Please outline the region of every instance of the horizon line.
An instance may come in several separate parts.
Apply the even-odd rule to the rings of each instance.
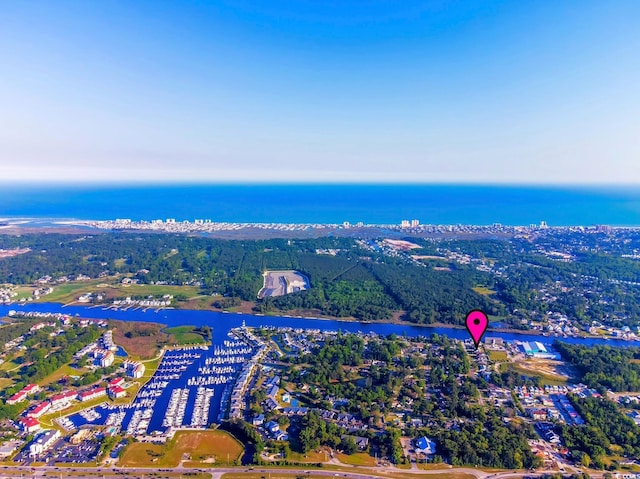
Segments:
[[[297,181],[287,180],[271,180],[267,181],[253,180],[219,180],[215,181],[203,180],[152,180],[146,181],[126,180],[5,180],[0,179],[0,183],[3,187],[22,186],[71,187],[96,186],[151,187],[185,187],[192,186],[196,187],[217,186],[432,186],[501,187],[509,188],[516,187],[548,188],[584,188],[588,189],[597,188],[640,188],[640,182],[574,182],[553,182],[497,181],[493,182],[451,181],[427,181],[413,180],[401,181],[397,180],[391,181],[324,181],[302,180]]]

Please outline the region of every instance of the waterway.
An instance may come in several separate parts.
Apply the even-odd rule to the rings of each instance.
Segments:
[[[456,339],[469,339],[468,332],[464,329],[424,326],[392,323],[362,323],[358,322],[282,316],[266,316],[206,311],[166,309],[157,312],[151,311],[144,312],[140,311],[105,310],[86,306],[66,306],[56,303],[30,303],[25,305],[0,305],[0,317],[7,315],[10,310],[21,312],[53,312],[95,319],[110,319],[161,323],[171,327],[183,325],[203,326],[208,325],[213,328],[213,343],[215,344],[227,336],[228,331],[232,328],[241,326],[245,322],[248,327],[268,326],[273,327],[286,327],[369,334],[386,335],[394,334],[408,337],[429,336],[433,334],[444,335]],[[485,336],[498,337],[510,341],[538,341],[544,344],[551,344],[555,338],[534,333],[495,331],[487,331]],[[598,338],[569,338],[558,338],[566,343],[589,345],[603,344],[618,347],[640,346],[638,342]]]
[[[0,317],[7,315],[10,310],[24,312],[59,313],[94,319],[111,319],[162,323],[168,326],[191,325],[195,326],[208,325],[212,327],[212,343],[209,347],[167,352],[152,379],[144,385],[132,402],[127,405],[117,406],[108,401],[103,404],[59,420],[70,430],[85,426],[107,426],[114,432],[121,430],[135,435],[162,434],[172,427],[207,427],[211,424],[220,422],[220,413],[225,403],[222,399],[232,386],[242,367],[252,354],[251,350],[228,336],[231,329],[245,324],[250,327],[286,327],[321,330],[326,332],[337,331],[383,335],[395,334],[408,337],[442,335],[457,339],[468,339],[467,330],[442,327],[426,327],[401,324],[353,322],[280,316],[267,316],[188,310],[163,310],[156,312],[106,310],[84,306],[65,306],[55,303],[0,306]],[[538,341],[548,344],[555,339],[537,334],[525,334],[496,331],[486,334],[507,340]],[[640,344],[626,341],[591,338],[562,338],[563,341],[578,344],[607,344],[620,347]]]

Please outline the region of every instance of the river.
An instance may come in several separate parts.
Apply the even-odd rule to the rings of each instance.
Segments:
[[[21,312],[52,312],[97,319],[113,319],[129,321],[157,322],[170,326],[191,325],[195,326],[208,325],[214,329],[214,336],[225,336],[230,329],[241,326],[244,321],[248,327],[270,326],[315,329],[326,331],[336,331],[368,333],[387,335],[394,333],[399,336],[417,337],[438,334],[457,339],[469,339],[469,333],[464,329],[457,329],[445,327],[417,326],[406,324],[376,322],[372,323],[279,316],[266,316],[206,311],[167,309],[157,312],[151,311],[118,311],[86,306],[64,306],[58,303],[29,303],[25,305],[0,305],[0,317],[7,315],[10,310]],[[551,344],[555,338],[533,333],[512,333],[501,331],[487,331],[485,337],[499,337],[505,340],[538,341],[544,344]],[[566,343],[589,345],[603,344],[619,347],[640,346],[638,342],[613,339],[609,340],[597,338],[569,338],[559,338]]]

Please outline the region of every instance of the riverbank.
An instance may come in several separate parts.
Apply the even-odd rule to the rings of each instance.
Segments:
[[[433,325],[418,325],[410,323],[360,322],[319,318],[308,318],[289,316],[250,315],[242,313],[189,310],[167,309],[156,312],[103,310],[86,306],[63,306],[57,303],[30,303],[23,306],[12,306],[0,305],[0,317],[6,316],[11,309],[22,312],[51,313],[59,313],[93,319],[151,322],[160,323],[171,327],[188,325],[197,326],[209,325],[213,330],[214,336],[224,334],[232,328],[239,327],[245,324],[250,327],[280,327],[314,329],[325,331],[338,331],[385,336],[392,334],[413,337],[437,334],[460,340],[469,339],[469,335],[465,328],[448,325],[439,326]],[[538,341],[544,344],[550,344],[557,338],[542,335],[537,332],[508,331],[492,331],[488,334],[509,341]],[[560,339],[565,342],[573,344],[593,345],[598,344],[620,347],[636,347],[640,346],[637,342],[621,340],[613,341],[597,338],[581,338],[569,337]]]
[[[287,312],[278,312],[258,313],[253,310],[254,303],[250,301],[242,301],[240,305],[227,309],[216,308],[210,304],[205,305],[200,301],[196,306],[191,299],[184,302],[176,302],[173,307],[138,309],[119,309],[108,306],[94,305],[86,305],[75,302],[66,304],[56,301],[44,303],[38,302],[27,303],[27,305],[48,304],[58,304],[61,308],[78,307],[84,307],[101,311],[107,316],[116,311],[136,313],[143,312],[161,313],[163,311],[197,311],[228,314],[239,314],[261,318],[288,318],[318,321],[326,321],[367,325],[382,324],[434,329],[457,330],[466,333],[466,329],[463,325],[459,325],[439,322],[428,324],[415,323],[401,319],[405,311],[398,311],[389,319],[377,321],[365,321],[352,317],[338,317],[323,315],[318,312],[306,310],[298,310]],[[510,328],[491,327],[491,322],[484,337],[501,333],[526,336],[540,336],[546,339],[540,342],[551,342],[555,339],[565,340],[570,338],[628,342],[630,341],[615,336],[593,335],[582,332],[574,336],[560,336],[546,334],[537,330],[529,330]],[[12,304],[17,307],[26,305],[19,303]]]
[[[110,318],[113,313],[130,313],[134,314],[145,313],[160,314],[167,311],[186,312],[208,312],[218,314],[237,314],[259,318],[284,318],[299,319],[311,321],[326,321],[336,323],[344,323],[360,325],[387,325],[408,326],[414,328],[419,328],[445,330],[458,331],[468,335],[466,328],[461,325],[438,322],[429,324],[412,323],[401,319],[403,311],[396,312],[391,319],[376,321],[363,321],[353,317],[339,317],[322,315],[303,310],[296,311],[300,313],[309,313],[309,315],[299,314],[287,314],[280,312],[258,313],[252,310],[252,301],[243,301],[240,305],[227,310],[213,307],[188,309],[180,307],[178,302],[174,307],[151,309],[121,309],[97,305],[85,305],[76,303],[66,304],[56,301],[44,303],[34,302],[24,304],[18,303],[3,305],[8,307],[15,306],[17,311],[26,306],[36,306],[40,304],[54,304],[62,308],[60,312],[64,314],[64,310],[73,307],[90,309],[96,311],[103,311],[103,317]],[[614,336],[593,335],[585,333],[573,336],[560,336],[546,334],[537,330],[508,328],[492,328],[490,322],[484,337],[503,334],[523,336],[522,341],[526,341],[532,336],[537,336],[543,338],[540,342],[549,343],[556,339],[562,340],[577,339],[622,342],[628,343],[633,342]],[[183,326],[187,323],[166,326]]]

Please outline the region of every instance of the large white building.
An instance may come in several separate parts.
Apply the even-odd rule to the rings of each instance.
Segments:
[[[61,436],[60,430],[46,430],[36,437],[29,447],[29,455],[32,456],[40,455],[50,449]]]
[[[145,370],[145,366],[141,363],[127,360],[123,362],[123,367],[127,376],[135,378],[141,378],[144,374]]]
[[[108,367],[112,365],[115,359],[115,357],[112,351],[104,349],[96,349],[93,353],[95,360],[95,365],[102,367]]]
[[[526,356],[539,358],[546,359],[557,359],[559,354],[552,352],[548,351],[544,344],[537,341],[532,341],[530,342],[524,342],[520,344],[520,348]]]

